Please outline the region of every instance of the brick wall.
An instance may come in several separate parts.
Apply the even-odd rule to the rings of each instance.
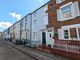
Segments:
[[[73,19],[64,21],[57,21],[57,11],[59,8],[59,7],[72,1],[73,2],[78,1],[79,3],[79,8],[80,6],[80,0],[65,0],[64,2],[57,4],[56,5],[56,0],[51,0],[51,3],[50,1],[48,7],[48,11],[49,15],[48,13],[49,22],[48,20],[49,24],[47,27],[47,28],[52,27],[54,27],[54,31],[57,32],[59,31],[57,30],[61,28],[61,26],[64,26],[76,24],[80,24],[80,17],[77,17]],[[63,40],[60,41],[62,43],[66,41]],[[54,39],[57,41],[58,41],[59,44],[59,41],[58,40]],[[76,33],[72,33],[72,35],[74,34]],[[68,41],[69,41],[69,40],[68,39]],[[67,43],[68,42],[66,42],[66,43]]]
[[[49,12],[48,18],[49,16],[49,22],[48,20],[49,24],[48,27],[55,27],[57,29],[61,27],[62,26],[70,25],[75,24],[79,24],[80,22],[80,17],[77,17],[73,19],[64,21],[57,21],[57,11],[59,8],[61,6],[70,2],[70,1],[75,2],[73,1],[78,1],[80,6],[80,0],[67,0],[61,3],[57,4],[56,5],[56,0],[53,0],[49,3],[48,8],[48,14]]]

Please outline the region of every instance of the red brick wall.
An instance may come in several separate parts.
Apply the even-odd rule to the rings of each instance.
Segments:
[[[59,49],[47,47],[43,46],[44,47],[40,47],[43,49],[39,51],[44,51],[44,49],[46,49],[50,51],[50,53],[55,54],[53,55],[58,55],[63,57],[72,59],[73,60],[80,60],[80,53],[69,51],[67,51]],[[46,51],[45,50],[45,52],[46,52]]]
[[[48,14],[49,21],[48,22],[49,22],[49,25],[47,26],[48,29],[49,27],[54,27],[54,31],[58,32],[58,29],[61,28],[61,26],[66,26],[66,25],[80,24],[80,17],[76,17],[76,18],[70,20],[66,20],[66,21],[57,21],[57,10],[60,8],[60,6],[62,6],[62,5],[66,4],[72,1],[72,2],[78,1],[79,2],[79,6],[80,6],[80,0],[65,0],[64,2],[58,4],[56,4],[56,0],[51,0],[51,2],[50,1],[48,6],[48,12],[49,14]],[[60,43],[62,43],[65,42],[64,40],[61,40]],[[58,41],[59,44],[59,41],[55,39],[56,41],[55,42],[57,42]],[[69,42],[69,40],[68,41]],[[66,42],[67,43],[67,42]]]
[[[67,58],[71,58],[73,60],[80,60],[80,53],[73,52],[69,51],[59,50],[61,49],[53,49],[55,48],[51,49],[52,53],[56,55],[62,56]]]
[[[62,26],[75,24],[79,24],[80,22],[80,17],[77,17],[73,19],[64,21],[60,22],[62,21],[57,21],[57,11],[59,8],[61,6],[70,2],[70,1],[75,2],[73,1],[78,1],[80,3],[80,0],[65,0],[64,2],[57,4],[56,5],[56,0],[52,0],[49,4],[48,6],[48,10],[49,16],[48,14],[49,19],[48,23],[49,22],[48,28],[49,27],[54,27],[58,29],[59,28]],[[80,4],[79,4],[79,5],[80,5]]]

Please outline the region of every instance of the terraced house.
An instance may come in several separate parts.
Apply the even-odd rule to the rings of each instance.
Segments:
[[[52,51],[52,53],[63,56],[76,59],[76,60],[80,59],[79,56],[80,56],[79,51],[80,53],[80,0],[51,0],[48,5],[48,23],[49,23],[47,27],[47,29],[54,27],[53,28],[53,32],[54,30],[53,35],[55,36],[51,36],[51,33],[49,36],[54,40],[53,47],[51,51]],[[47,46],[50,47],[52,46],[51,43]],[[48,48],[47,48],[47,49],[51,50]],[[75,55],[77,56],[74,56]]]
[[[80,0],[51,0],[39,8],[29,14],[24,17],[19,21],[8,29],[3,32],[4,34],[3,33],[4,38],[7,38],[7,34],[8,36],[10,33],[10,38],[11,38],[14,40],[12,41],[21,40],[22,42],[27,41],[26,45],[31,45],[32,47],[45,46],[45,48],[48,48],[46,49],[50,48],[49,50],[53,51],[51,52],[58,55],[62,55],[63,56],[72,58],[72,56],[76,54],[76,55],[78,59],[80,55],[77,54],[80,53]],[[7,31],[8,33],[8,34],[6,33]],[[58,52],[56,53],[55,51],[56,51]],[[65,52],[66,55],[64,55]],[[76,58],[75,55],[74,57]],[[58,49],[56,50],[54,49]],[[64,53],[62,53],[63,51]],[[66,52],[67,51],[69,52]]]
[[[44,43],[46,42],[44,41],[43,43],[43,39],[45,39],[44,35],[43,37],[44,34],[42,30],[46,29],[46,25],[48,25],[48,11],[47,13],[48,9],[48,3],[46,3],[46,4],[42,6],[33,12],[32,13],[32,42],[31,42],[33,46],[39,47],[38,46],[43,44]],[[48,43],[49,42],[46,43],[47,45]],[[47,40],[46,39],[46,41],[47,41]]]
[[[80,41],[80,20],[79,22],[80,18],[80,8],[79,4],[80,6],[80,1],[78,0],[53,0],[49,3],[48,10],[48,14],[49,18],[48,16],[49,20],[48,19],[49,23],[48,28],[53,27],[54,27],[54,36],[53,38],[55,41],[54,45],[55,43],[56,47],[60,47],[58,48],[63,47],[63,49],[67,46],[65,45],[69,46],[68,45],[71,47],[76,46],[74,47],[79,47],[80,43],[79,39]],[[78,51],[80,50],[75,50]]]
[[[20,44],[21,44],[22,41],[22,44],[26,39],[28,41],[25,41],[29,43],[28,46],[30,43],[29,39],[30,41],[31,37],[30,39],[30,35],[31,25],[30,27],[31,23],[31,15],[29,14],[27,15],[17,22],[4,31],[2,35],[3,35],[3,39],[8,40],[14,43],[16,43],[16,41],[21,41],[21,42],[17,43]]]

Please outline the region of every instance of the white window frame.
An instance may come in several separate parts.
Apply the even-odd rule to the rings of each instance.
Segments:
[[[80,27],[78,27],[76,28],[77,34],[78,41],[79,39],[80,41],[79,32],[78,28],[80,28]]]
[[[33,39],[36,39],[37,37],[37,32],[33,32]]]
[[[32,20],[33,20],[37,19],[37,11],[35,11],[32,15]],[[36,13],[36,18],[35,16]]]
[[[33,21],[34,28],[37,24],[37,19],[36,17]]]
[[[45,22],[45,16],[47,19],[48,20],[48,15],[49,14],[44,14],[44,26],[47,25],[48,25],[48,21],[46,23]],[[46,16],[47,16],[47,17],[46,17]]]
[[[73,3],[72,2],[70,2],[60,7],[60,9],[57,10],[57,19],[58,19],[58,21],[66,21],[66,20],[70,20],[70,19],[76,18],[77,16],[80,16],[79,9],[78,9],[78,2],[77,1]],[[63,18],[63,16],[62,16],[62,11],[61,10],[62,8],[66,7],[66,6],[71,5],[71,15],[73,16],[69,18]],[[77,8],[77,12],[75,11],[75,5],[77,5],[76,7]],[[76,14],[77,13],[77,14]]]
[[[44,15],[48,14],[48,12],[46,14],[46,11],[48,11],[48,6],[47,4],[46,7],[45,5],[43,9]]]
[[[62,38],[59,39],[66,40],[73,40],[70,35],[70,29],[71,28],[76,28],[77,38],[76,37],[75,41],[80,41],[79,33],[78,28],[80,28],[80,24],[78,24],[74,25],[64,26],[61,28],[62,32]],[[65,39],[63,34],[64,32],[62,31],[67,30],[69,31],[68,34],[69,32],[69,39]]]
[[[72,17],[68,18],[65,18],[65,20],[62,16],[62,19],[63,21],[75,18],[75,16],[74,9],[72,4],[74,3],[70,2],[69,3],[60,7],[60,9],[61,9],[69,5],[71,5],[71,13]],[[61,12],[62,14],[62,11]]]
[[[62,29],[63,31],[63,39],[66,40],[70,40],[70,32],[69,28],[67,29]],[[64,30],[68,30],[69,39],[68,37],[68,39],[64,38]]]

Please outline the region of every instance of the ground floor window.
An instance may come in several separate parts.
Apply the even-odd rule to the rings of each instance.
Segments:
[[[37,35],[37,32],[33,32],[33,39],[36,39]]]
[[[69,29],[64,30],[66,29],[62,29],[63,31],[63,35],[64,39],[80,39],[80,28],[67,28]]]
[[[64,37],[65,39],[69,39],[69,31],[68,30],[64,30]]]
[[[72,39],[76,39],[77,37],[77,32],[76,28],[70,28],[70,36]]]
[[[78,33],[80,39],[80,28],[78,28]]]

